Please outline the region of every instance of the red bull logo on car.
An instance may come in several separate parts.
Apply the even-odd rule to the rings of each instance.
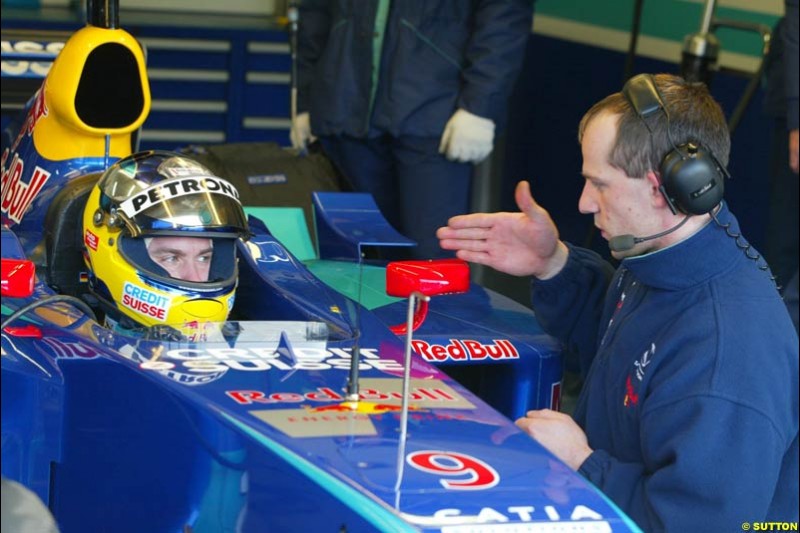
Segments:
[[[2,155],[2,213],[15,223],[20,223],[29,206],[50,177],[51,173],[37,166],[27,183],[22,182],[24,164],[16,152],[8,168],[5,166],[9,152],[8,148]]]
[[[240,405],[261,404],[316,402],[338,402],[334,405],[326,407],[316,407],[315,410],[350,410],[345,404],[345,396],[327,387],[319,387],[314,391],[302,394],[294,392],[275,392],[269,393],[256,390],[237,390],[225,391],[227,395]],[[430,387],[414,387],[409,392],[409,400],[414,401],[429,401],[447,403],[457,402],[458,398],[442,387],[434,385]],[[402,393],[395,391],[381,391],[377,389],[364,388],[359,395],[360,400],[383,405],[387,401],[393,400],[398,401],[402,400]],[[385,404],[391,406],[395,404]]]
[[[429,362],[456,361],[480,361],[488,359],[494,360],[511,359],[519,359],[519,352],[509,340],[503,339],[493,339],[493,343],[485,344],[477,340],[461,339],[451,339],[447,345],[433,344],[421,339],[412,340],[413,349]]]
[[[4,223],[8,223],[7,219],[15,223],[20,223],[29,206],[50,177],[51,173],[38,166],[34,168],[26,183],[22,181],[25,170],[25,165],[23,160],[16,151],[21,140],[26,136],[30,136],[40,118],[49,114],[44,98],[44,91],[40,90],[37,94],[36,99],[27,116],[25,127],[21,128],[19,134],[11,147],[5,149],[2,155],[2,198],[0,203]]]

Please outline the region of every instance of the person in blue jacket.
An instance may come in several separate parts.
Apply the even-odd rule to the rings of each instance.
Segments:
[[[676,76],[662,74],[648,78],[661,98],[660,112],[640,113],[625,89],[602,100],[586,113],[579,128],[585,184],[577,207],[590,216],[620,263],[616,271],[596,253],[562,242],[549,214],[532,199],[528,182],[517,184],[516,200],[521,212],[457,216],[437,232],[443,248],[457,251],[457,257],[512,274],[532,276],[532,305],[545,330],[560,339],[586,380],[573,416],[547,410],[529,412],[516,425],[602,490],[647,532],[734,531],[754,522],[798,522],[798,338],[768,269],[747,243],[721,195],[708,213],[694,214],[668,186],[674,169],[666,165],[680,147],[704,147],[718,171],[725,168],[731,145],[724,115],[703,84],[689,83]],[[674,163],[696,163],[699,151],[684,150]],[[688,188],[697,197],[722,185],[715,181],[713,187]]]
[[[290,134],[293,147],[301,149],[318,137],[325,152],[357,192],[371,192],[385,217],[397,229],[418,243],[413,255],[426,258],[443,255],[434,231],[452,216],[470,211],[472,164],[484,160],[492,151],[496,131],[504,125],[507,101],[522,64],[532,25],[532,0],[374,0],[357,2],[344,0],[302,0],[299,5],[297,60],[297,113]]]

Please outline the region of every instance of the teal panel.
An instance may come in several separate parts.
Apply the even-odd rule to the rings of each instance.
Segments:
[[[627,32],[631,29],[634,2],[630,0],[611,0],[607,1],[585,0],[564,1],[560,0],[539,0],[536,4],[536,15],[546,15],[580,23],[594,25],[602,28]],[[644,2],[641,26],[641,35],[681,42],[686,35],[698,31],[705,2],[691,2],[684,0],[660,0]],[[761,38],[755,33],[722,28],[716,33],[724,50],[756,56],[761,55]],[[778,19],[777,15],[766,13],[758,9],[758,2],[753,2],[755,10],[747,10],[716,6],[715,15],[716,19],[727,19],[762,24],[772,27]]]
[[[306,265],[313,274],[336,291],[356,301],[360,301],[363,306],[370,310],[399,301],[401,298],[389,297],[386,293],[385,268],[369,265],[360,265],[356,263],[321,260],[307,262]],[[361,285],[361,293],[359,294],[359,277],[364,281]]]
[[[264,207],[244,206],[245,213],[260,219],[266,224],[272,235],[280,241],[298,260],[305,261],[316,259],[316,253],[311,240],[302,208],[288,207]]]
[[[286,207],[264,207],[244,206],[245,213],[263,221],[274,236],[298,259],[304,262],[313,274],[333,289],[355,301],[359,301],[369,310],[401,300],[386,295],[385,268],[369,265],[361,266],[357,263],[337,261],[318,260],[305,220],[302,208]]]

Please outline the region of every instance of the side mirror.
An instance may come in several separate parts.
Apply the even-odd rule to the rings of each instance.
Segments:
[[[413,295],[420,298],[413,317],[412,331],[416,330],[424,321],[427,314],[429,297],[438,295],[463,293],[468,291],[470,282],[469,277],[469,266],[465,261],[458,259],[403,261],[389,263],[386,270],[386,291],[389,296],[408,298]],[[397,335],[408,334],[408,328],[406,323],[389,327]]]
[[[1,263],[0,280],[0,292],[2,297],[21,298],[26,298],[31,296],[34,290],[35,272],[35,266],[32,261],[28,260],[7,259],[3,258]]]
[[[442,259],[436,260],[401,261],[389,263],[386,272],[386,289],[388,296],[407,297],[416,292],[428,297],[444,294],[454,294],[467,292],[469,288],[469,266],[465,261],[458,259]]]
[[[391,331],[397,335],[405,334],[404,368],[400,425],[400,448],[404,450],[407,437],[409,388],[410,379],[412,334],[422,323],[427,315],[428,305],[431,296],[446,294],[463,293],[469,290],[469,266],[465,261],[457,259],[392,262],[387,266],[386,275],[387,295],[408,298],[408,306],[407,321],[405,325],[390,326]]]

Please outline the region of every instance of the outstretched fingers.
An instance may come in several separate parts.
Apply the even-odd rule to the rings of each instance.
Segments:
[[[485,240],[490,235],[491,229],[490,227],[467,227],[459,229],[448,226],[439,229],[437,232],[437,237],[441,239],[481,240]]]
[[[443,249],[452,250],[463,250],[471,252],[485,252],[489,249],[486,240],[476,239],[446,238],[444,239],[440,239],[440,245]]]

